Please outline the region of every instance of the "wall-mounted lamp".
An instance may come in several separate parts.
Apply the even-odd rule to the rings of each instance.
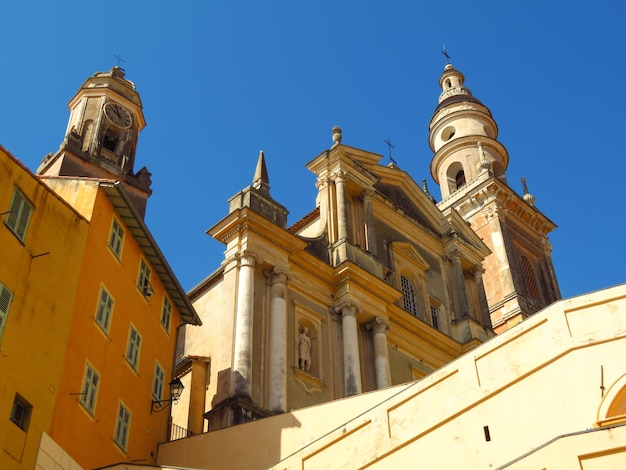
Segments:
[[[170,389],[171,398],[164,400],[152,400],[151,412],[159,412],[161,411],[170,405],[177,403],[184,389],[184,386],[179,378],[176,378],[169,383]]]

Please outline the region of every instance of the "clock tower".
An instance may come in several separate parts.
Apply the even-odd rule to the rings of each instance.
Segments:
[[[125,72],[118,65],[107,72],[98,72],[86,80],[69,103],[70,116],[64,140],[56,153],[46,155],[36,173],[48,176],[76,176],[120,180],[138,213],[144,217],[147,200],[151,193],[151,175],[145,166],[135,173],[134,168],[135,154],[139,132],[145,127],[141,101],[133,82],[125,78]]]
[[[560,293],[552,262],[548,234],[557,226],[537,209],[534,198],[529,192],[523,179],[524,194],[520,196],[507,184],[506,171],[509,161],[508,151],[498,140],[498,127],[489,109],[475,97],[464,84],[464,75],[448,63],[439,81],[442,92],[429,127],[429,142],[434,154],[431,163],[431,175],[441,188],[442,201],[437,204],[442,211],[453,208],[465,219],[492,252],[483,262],[484,271],[483,279],[493,328],[498,334],[560,298]]]

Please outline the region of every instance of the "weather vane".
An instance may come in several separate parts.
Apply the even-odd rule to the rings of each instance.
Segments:
[[[117,66],[120,67],[120,62],[125,63],[125,60],[123,60],[121,54],[116,54],[118,55],[113,55],[114,58],[117,59]]]
[[[446,52],[445,44],[442,44],[442,51],[441,51],[444,56],[445,56],[446,60],[446,64],[450,64],[450,60],[451,58],[447,51]]]
[[[388,146],[389,150],[389,158],[391,162],[392,163],[396,165],[397,165],[397,162],[392,158],[392,154],[391,150],[395,148],[390,141],[390,139],[388,139],[384,141]]]

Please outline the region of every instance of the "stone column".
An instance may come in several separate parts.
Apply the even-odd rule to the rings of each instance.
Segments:
[[[233,395],[250,397],[251,387],[251,380],[253,325],[254,301],[254,274],[255,258],[248,253],[242,253],[239,258],[239,265],[236,314],[235,337],[233,364]]]
[[[464,275],[461,263],[461,252],[458,250],[456,250],[450,255],[454,265],[455,275],[455,279],[457,286],[459,300],[460,316],[459,320],[469,316],[468,300],[467,293],[465,288]]]
[[[202,360],[192,359],[191,370],[191,382],[189,394],[188,429],[195,434],[200,434],[204,432],[204,421],[203,414],[205,413],[207,386],[208,361]]]
[[[269,365],[268,369],[269,385],[268,407],[271,412],[285,412],[287,408],[287,323],[286,290],[287,274],[276,267],[265,272],[270,288],[269,348]]]
[[[482,324],[487,328],[492,328],[488,303],[484,287],[482,274],[483,275],[485,271],[481,266],[477,266],[474,271],[474,276],[477,288],[481,311]]]
[[[346,204],[345,185],[346,175],[344,171],[338,170],[333,175],[336,191],[337,215],[337,229],[338,240],[336,241],[346,240],[347,236],[347,219]]]
[[[370,190],[366,190],[363,196],[364,209],[365,215],[366,235],[367,245],[367,249],[373,256],[377,256],[376,239],[373,214],[372,201],[376,191]]]
[[[358,307],[351,302],[347,302],[338,309],[342,315],[343,345],[344,367],[345,392],[346,396],[356,395],[362,393],[362,386],[358,340],[358,333],[356,316],[359,312]]]
[[[376,320],[369,325],[373,334],[373,339],[375,359],[375,369],[376,385],[377,389],[381,389],[391,385],[391,377],[386,332],[389,327],[388,323],[378,316]]]

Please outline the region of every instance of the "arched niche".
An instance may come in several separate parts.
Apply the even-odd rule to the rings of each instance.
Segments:
[[[624,374],[609,387],[599,406],[597,418],[597,424],[600,426],[604,426],[619,423],[626,422],[626,374]]]

